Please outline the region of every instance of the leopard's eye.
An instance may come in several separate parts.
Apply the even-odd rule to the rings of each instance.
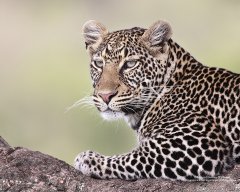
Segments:
[[[123,68],[132,68],[137,64],[137,60],[129,60],[131,61],[126,61],[123,66],[125,67]]]
[[[102,68],[104,63],[103,64],[103,60],[94,60],[94,63],[96,67],[101,68]]]

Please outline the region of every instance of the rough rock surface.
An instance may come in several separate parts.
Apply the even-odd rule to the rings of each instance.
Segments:
[[[20,192],[36,192],[34,191],[49,192],[61,191],[74,192],[88,191],[95,192],[109,192],[113,191],[120,192],[151,192],[156,191],[163,192],[167,191],[176,192],[184,191],[189,192],[198,192],[202,191],[207,192],[217,192],[236,191],[240,191],[240,166],[236,166],[231,172],[221,177],[211,181],[201,182],[197,181],[193,182],[188,182],[172,181],[160,179],[146,179],[134,181],[112,180],[98,180],[84,176],[78,171],[66,163],[60,160],[45,154],[20,147],[11,147],[0,135],[0,191]]]

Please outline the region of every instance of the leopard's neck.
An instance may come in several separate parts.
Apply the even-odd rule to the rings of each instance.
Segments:
[[[151,111],[151,106],[155,104],[158,100],[161,100],[164,96],[164,95],[170,93],[171,89],[178,85],[180,81],[184,76],[187,70],[190,70],[192,64],[197,64],[201,65],[195,58],[191,56],[189,52],[186,51],[175,42],[174,41],[170,39],[168,43],[169,43],[169,50],[167,62],[162,66],[165,67],[165,71],[164,76],[162,80],[162,85],[160,90],[156,90],[158,91],[155,98],[154,98],[150,101],[151,105],[147,106],[148,107],[143,108],[143,110],[127,118],[127,121],[132,128],[136,130],[138,130],[141,124],[142,119],[144,119],[145,113],[146,115],[150,109]]]

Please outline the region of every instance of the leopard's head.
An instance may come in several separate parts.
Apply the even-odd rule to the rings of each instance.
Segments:
[[[136,126],[139,117],[144,108],[148,106],[157,95],[161,89],[161,87],[165,80],[165,76],[169,51],[169,44],[168,42],[172,34],[170,25],[163,21],[159,21],[153,24],[149,29],[145,29],[136,27],[131,29],[122,30],[109,33],[105,26],[98,22],[92,20],[85,23],[83,27],[83,33],[87,51],[89,52],[91,60],[90,65],[90,72],[94,87],[93,100],[97,108],[105,119],[115,119],[121,117],[126,117],[132,127]]]

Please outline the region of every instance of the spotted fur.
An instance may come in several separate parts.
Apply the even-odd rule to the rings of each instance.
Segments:
[[[86,46],[91,58],[90,71],[94,86],[93,101],[105,119],[124,118],[137,133],[139,142],[138,147],[127,154],[112,156],[104,156],[92,151],[80,153],[75,160],[75,167],[88,176],[105,179],[116,178],[131,180],[143,178],[165,178],[175,180],[187,180],[196,179],[200,180],[210,177],[215,177],[234,166],[240,159],[240,75],[224,69],[207,67],[198,62],[193,56],[171,39],[172,30],[168,23],[161,21],[156,22],[149,29],[137,28],[127,29],[109,33],[103,25],[95,21],[90,21],[85,24],[83,29]]]

